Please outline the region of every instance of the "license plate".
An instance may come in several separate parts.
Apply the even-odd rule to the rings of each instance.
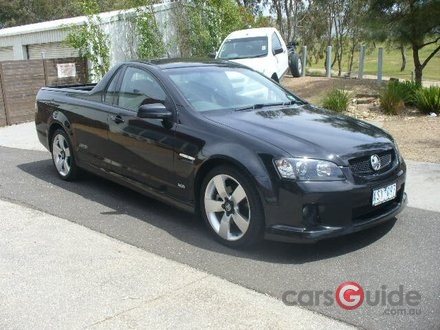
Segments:
[[[373,206],[376,206],[391,200],[395,198],[396,196],[396,183],[395,183],[385,187],[373,190],[372,203]]]

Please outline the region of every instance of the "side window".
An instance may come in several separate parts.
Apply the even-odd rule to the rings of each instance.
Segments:
[[[130,110],[137,111],[140,105],[155,103],[165,103],[166,95],[165,93],[157,81],[152,75],[145,71],[134,67],[130,67],[125,70],[119,94],[118,103],[119,106]]]
[[[115,74],[112,79],[110,83],[104,96],[104,103],[111,104],[115,103],[117,95],[115,94],[117,93],[116,88],[117,83],[119,75],[120,74]]]
[[[282,49],[282,46],[280,41],[279,38],[276,33],[273,33],[272,38],[272,50],[273,52],[278,49]]]

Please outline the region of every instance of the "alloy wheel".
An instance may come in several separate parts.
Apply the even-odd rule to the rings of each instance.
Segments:
[[[251,219],[251,211],[249,205],[249,199],[242,185],[230,175],[222,174],[218,174],[211,178],[206,187],[204,197],[204,207],[207,218],[210,225],[216,234],[226,241],[235,241],[240,239],[247,233]]]
[[[60,175],[64,177],[68,176],[71,170],[72,162],[72,158],[70,149],[69,144],[65,137],[61,134],[58,133],[53,139],[52,150],[52,154],[54,163],[57,170]]]

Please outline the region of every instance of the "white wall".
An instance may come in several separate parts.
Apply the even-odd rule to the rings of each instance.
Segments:
[[[77,17],[8,28],[0,29],[0,61],[9,60],[19,60],[28,59],[29,52],[33,58],[36,50],[50,54],[75,54],[74,50],[62,43],[68,34],[67,26],[84,24],[86,17]],[[136,58],[136,37],[133,33],[133,26],[127,18],[134,15],[135,10],[132,10],[108,12],[99,14],[102,21],[102,28],[109,35],[110,41],[110,61],[112,66],[118,62]],[[178,55],[178,50],[176,45],[172,45],[172,39],[175,34],[175,30],[172,20],[171,8],[174,4],[166,1],[163,3],[154,5],[154,9],[159,27],[163,35],[164,42],[168,47],[166,56],[175,57]],[[58,53],[57,47],[60,48]]]

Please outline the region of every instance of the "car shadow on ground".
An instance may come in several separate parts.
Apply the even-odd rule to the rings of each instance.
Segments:
[[[75,194],[91,202],[100,204],[112,210],[103,212],[88,210],[88,221],[82,221],[68,214],[57,214],[56,209],[42,209],[42,205],[36,205],[39,209],[82,225],[128,243],[161,255],[161,250],[155,245],[148,245],[155,239],[146,237],[143,241],[131,239],[129,233],[106,229],[102,224],[109,217],[117,215],[128,216],[127,220],[134,218],[165,231],[180,241],[205,250],[237,257],[284,264],[301,264],[340,256],[363,248],[376,242],[388,233],[394,226],[396,219],[376,227],[342,237],[324,240],[314,244],[299,244],[265,241],[251,248],[243,249],[233,249],[224,246],[214,240],[202,221],[195,215],[186,213],[114,183],[91,174],[86,174],[77,182],[67,182],[60,179],[57,175],[50,159],[17,165],[19,169],[28,174],[43,181],[45,185],[50,184],[63,190],[58,193]],[[100,225],[93,224],[93,219],[97,219]],[[123,231],[126,224],[126,222],[120,226]],[[51,204],[57,204],[57,200],[52,200]],[[39,192],[44,194],[44,186]],[[57,194],[53,194],[51,198],[56,198]],[[63,202],[60,196],[59,204]]]

